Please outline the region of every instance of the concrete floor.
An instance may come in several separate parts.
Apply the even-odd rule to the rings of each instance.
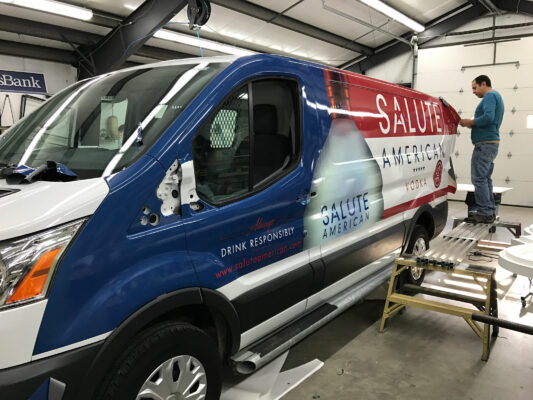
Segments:
[[[317,358],[325,363],[323,367],[299,386],[284,396],[282,400],[333,399],[337,400],[440,399],[498,399],[533,400],[533,337],[515,331],[500,329],[500,336],[493,342],[488,362],[481,361],[482,344],[468,325],[461,318],[413,308],[409,308],[402,314],[392,318],[385,333],[379,334],[378,328],[384,304],[385,288],[380,288],[362,303],[353,307],[291,349],[283,369],[290,369]],[[525,309],[520,306],[520,295],[527,293],[528,279],[520,276],[513,278],[510,272],[499,268],[497,274],[500,318],[533,326],[533,304],[531,300]],[[501,206],[499,214],[502,220],[521,221],[523,227],[533,224],[533,209]],[[466,217],[466,207],[463,203],[450,201],[449,218],[446,230],[451,229],[451,217]],[[499,228],[489,239],[509,242],[512,236],[505,228]],[[441,279],[436,272],[427,277],[429,282]]]

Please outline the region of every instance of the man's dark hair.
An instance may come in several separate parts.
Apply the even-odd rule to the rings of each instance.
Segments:
[[[486,83],[486,86],[491,87],[491,81],[489,77],[485,75],[481,75],[477,77],[473,80],[479,85],[481,85],[483,81],[484,82]]]

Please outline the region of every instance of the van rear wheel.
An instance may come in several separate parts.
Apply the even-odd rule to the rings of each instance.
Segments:
[[[419,256],[425,253],[429,248],[429,236],[425,228],[421,225],[416,225],[412,233],[409,244],[407,248],[406,253],[414,256]],[[417,267],[410,267],[407,271],[406,277],[408,282],[417,285],[421,285],[424,279],[425,275],[425,269]]]
[[[214,400],[219,398],[221,389],[221,364],[215,343],[204,331],[187,323],[175,322],[167,322],[148,329],[140,334],[124,352],[111,372],[112,377],[103,391],[102,399],[109,400],[129,399],[134,400],[182,399],[197,399]]]

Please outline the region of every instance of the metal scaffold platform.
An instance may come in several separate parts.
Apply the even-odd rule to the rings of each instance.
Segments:
[[[418,257],[401,257],[395,259],[379,330],[383,332],[389,318],[408,307],[414,307],[460,317],[465,320],[482,342],[482,360],[487,361],[490,353],[490,326],[493,325],[492,336],[498,337],[498,326],[506,327],[510,326],[528,331],[528,327],[523,327],[498,319],[498,309],[496,292],[497,284],[495,277],[498,252],[509,246],[509,244],[485,240],[498,225],[510,230],[515,236],[521,232],[521,224],[497,221],[492,224],[472,224],[459,221],[452,230],[431,243],[431,248]],[[420,268],[468,277],[481,288],[484,298],[451,292],[439,287],[432,288],[405,283],[403,278],[409,268]],[[442,299],[470,304],[471,307],[458,306]],[[426,295],[424,297],[416,296],[418,294]]]

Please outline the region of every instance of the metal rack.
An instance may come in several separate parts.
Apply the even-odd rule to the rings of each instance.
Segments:
[[[490,323],[485,323],[481,325],[476,322],[476,314],[482,314],[488,317],[498,317],[495,274],[495,268],[489,267],[472,266],[461,264],[451,267],[439,265],[430,262],[424,263],[413,259],[397,258],[394,264],[384,309],[380,325],[379,331],[383,332],[388,319],[408,306],[420,308],[463,318],[481,340],[483,349],[481,360],[488,361],[490,351]],[[432,289],[406,284],[402,284],[401,279],[402,273],[411,267],[420,267],[431,270],[470,276],[482,289],[485,295],[484,301],[479,298],[456,294],[442,290]],[[472,304],[476,309],[459,306],[443,302],[414,296],[419,293]],[[498,327],[494,326],[492,336],[497,338],[498,332]]]
[[[496,318],[498,314],[495,273],[495,267],[491,266],[472,265],[464,262],[477,244],[488,236],[492,227],[498,224],[471,224],[461,221],[453,230],[432,242],[432,247],[421,256],[411,259],[400,257],[395,260],[387,294],[379,331],[383,332],[388,319],[408,306],[434,311],[463,318],[481,340],[483,348],[482,355],[482,360],[488,360],[490,349],[490,323],[478,324],[479,316]],[[408,268],[416,267],[445,273],[469,276],[480,286],[485,296],[484,300],[473,296],[461,295],[444,290],[414,285],[403,282],[403,277]],[[454,305],[446,302],[419,297],[415,297],[416,294],[423,294],[436,298],[452,300],[471,305],[475,308]],[[494,326],[492,336],[496,337],[498,333],[498,326]],[[498,244],[494,241],[494,247],[501,248]]]

